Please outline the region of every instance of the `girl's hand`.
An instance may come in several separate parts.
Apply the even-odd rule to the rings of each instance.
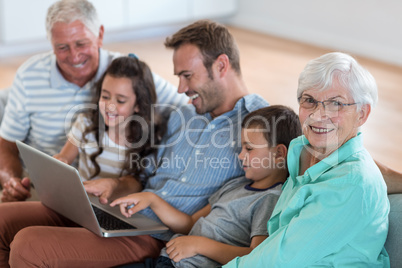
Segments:
[[[69,164],[68,161],[63,155],[59,154],[55,154],[53,157],[58,160],[67,164]]]
[[[166,252],[169,256],[169,258],[175,262],[178,262],[183,259],[186,258],[192,257],[198,254],[197,249],[197,245],[198,247],[201,238],[197,236],[181,236],[175,238],[171,240],[166,244],[167,248]]]
[[[124,197],[119,198],[113,201],[113,202],[109,205],[113,207],[117,205],[120,205],[120,210],[122,214],[123,215],[127,217],[132,217],[130,216],[152,205],[154,198],[154,194],[149,192],[142,192],[140,193],[136,193],[128,195]]]
[[[86,181],[83,182],[86,192],[94,195],[98,197],[99,197],[99,202],[102,204],[107,204],[109,199],[112,195],[115,190],[118,186],[119,182],[119,178],[102,178],[94,180]]]

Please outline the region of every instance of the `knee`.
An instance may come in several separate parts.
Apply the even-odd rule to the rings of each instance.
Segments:
[[[10,246],[10,251],[9,262],[11,267],[40,267],[44,256],[43,254],[44,252],[42,247],[43,233],[41,237],[41,227],[27,227],[18,232],[15,236]]]
[[[14,212],[15,210],[13,208],[12,203],[2,203],[0,207],[0,241],[1,245],[5,247],[5,248],[9,248],[10,242],[14,239],[14,235],[19,231],[19,222],[15,221],[14,222],[15,216]]]

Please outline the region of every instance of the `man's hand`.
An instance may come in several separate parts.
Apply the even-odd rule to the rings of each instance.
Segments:
[[[1,201],[4,202],[23,201],[30,197],[31,197],[30,188],[30,180],[27,176],[21,180],[20,178],[14,177],[9,180],[3,184],[3,193]]]
[[[118,187],[119,181],[117,178],[99,178],[101,179],[92,180],[83,182],[85,189],[87,193],[92,194],[98,197],[99,197],[99,202],[103,204],[108,204],[110,198],[117,187]]]
[[[27,177],[21,180],[22,169],[22,165],[19,156],[19,151],[17,146],[15,142],[8,141],[0,137],[0,181],[2,184],[3,189],[2,202],[23,201],[30,197],[30,181]]]

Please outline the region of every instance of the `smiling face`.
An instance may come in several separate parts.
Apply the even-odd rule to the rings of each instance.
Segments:
[[[174,63],[174,72],[179,78],[178,93],[184,93],[191,98],[191,102],[195,106],[197,114],[211,113],[213,116],[222,114],[222,101],[225,99],[216,79],[212,79],[208,76],[208,72],[203,63],[203,58],[201,52],[195,45],[189,44],[184,44],[174,51],[173,61]],[[212,74],[215,78],[214,68],[212,66]]]
[[[52,31],[52,37],[51,41],[56,58],[58,67],[61,73],[66,80],[81,87],[83,86],[95,76],[99,65],[99,50],[102,45],[103,33],[103,27],[100,28],[99,36],[96,36],[89,30],[85,26],[81,21],[77,20],[71,23],[56,22],[53,26]]]
[[[370,105],[363,105],[359,111],[355,105],[345,106],[338,111],[333,112],[325,110],[321,103],[314,109],[307,109],[300,106],[299,109],[299,117],[303,129],[303,133],[310,143],[311,148],[314,152],[326,157],[346,142],[357,135],[358,129],[367,119],[370,109]],[[310,97],[318,101],[334,100],[346,104],[355,102],[348,90],[340,86],[335,83],[332,87],[324,91],[320,91],[313,89],[305,90],[302,95],[303,96]]]
[[[106,125],[109,126],[109,129],[118,129],[123,130],[125,126],[124,121],[136,112],[138,112],[138,107],[136,104],[136,96],[134,93],[131,80],[125,77],[115,77],[108,75],[106,75],[103,81],[102,86],[99,102],[99,106],[100,112],[104,119]]]

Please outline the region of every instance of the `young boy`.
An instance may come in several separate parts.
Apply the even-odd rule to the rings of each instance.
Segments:
[[[302,134],[298,117],[291,109],[284,106],[275,105],[256,110],[245,117],[242,123],[242,131],[241,135],[242,149],[239,157],[245,171],[245,176],[233,179],[226,183],[223,187],[210,197],[208,205],[191,216],[177,210],[157,195],[148,192],[136,193],[117,199],[111,203],[112,206],[119,205],[123,215],[129,217],[133,214],[147,207],[151,208],[166,226],[178,234],[189,234],[185,235],[176,235],[166,244],[166,248],[162,250],[161,256],[158,260],[156,267],[216,267],[226,263],[235,257],[246,255],[268,237],[267,224],[281,191],[281,187],[288,175],[286,164],[287,149],[291,140]]]

